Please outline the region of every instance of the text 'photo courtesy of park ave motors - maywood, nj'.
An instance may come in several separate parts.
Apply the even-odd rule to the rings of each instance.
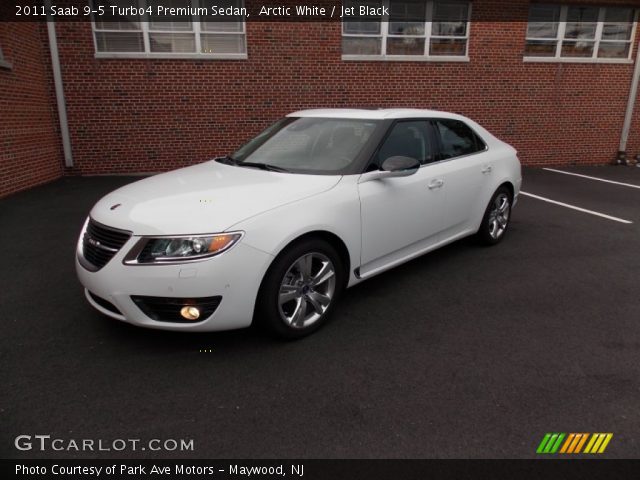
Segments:
[[[81,465],[63,465],[54,463],[49,469],[45,466],[16,464],[15,469],[15,476],[30,475],[46,475],[63,476],[68,479],[77,476],[107,477],[112,476],[165,476],[169,475],[184,476],[200,475],[212,476],[221,474],[225,475],[249,477],[254,476],[277,476],[282,477],[291,476],[295,478],[303,477],[305,473],[304,465],[295,463],[286,465],[282,464],[265,466],[253,465],[245,465],[237,463],[214,465],[191,465],[178,462],[174,465],[156,464],[145,465],[125,464],[97,465],[93,466]]]

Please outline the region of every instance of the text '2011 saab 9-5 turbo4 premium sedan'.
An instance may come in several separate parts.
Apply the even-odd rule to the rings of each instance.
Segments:
[[[327,320],[344,289],[427,252],[473,233],[486,244],[496,244],[504,237],[521,184],[521,167],[515,151],[475,122],[463,116],[435,111],[407,109],[368,110],[350,109],[329,109],[294,112],[263,131],[232,155],[134,182],[102,198],[92,209],[80,235],[77,250],[77,272],[90,304],[104,314],[139,326],[174,330],[209,331],[248,327],[254,319],[282,337],[295,338],[314,332]]]

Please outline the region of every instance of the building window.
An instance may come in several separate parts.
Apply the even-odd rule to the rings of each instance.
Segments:
[[[343,4],[344,8],[354,8],[357,13],[361,6],[385,7],[388,15],[368,18],[364,21],[345,20],[342,24],[342,47],[343,59],[423,60],[468,60],[469,23],[471,12],[471,2],[463,0],[345,0]]]
[[[109,17],[107,22],[94,17],[93,26],[97,56],[188,58],[246,58],[246,41],[244,17],[224,17],[225,21],[208,21],[213,17],[193,15],[174,16],[170,22],[165,18],[159,18],[145,9],[144,15]],[[212,6],[230,6],[240,8],[244,7],[244,0],[164,0],[163,7],[185,8],[188,13],[199,8],[205,8],[210,10]],[[108,0],[110,5],[130,6],[132,0]],[[154,3],[146,0],[139,0],[139,6],[143,9]]]
[[[532,4],[530,8],[525,51],[525,60],[543,61],[592,62],[617,62],[631,59],[633,39],[635,34],[637,14],[632,7],[621,7],[566,6],[543,4]]]
[[[12,67],[12,65],[4,58],[1,46],[0,47],[0,68],[9,69],[13,68]]]

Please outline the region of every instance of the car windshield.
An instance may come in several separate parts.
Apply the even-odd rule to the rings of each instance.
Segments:
[[[287,117],[274,124],[244,145],[231,156],[231,161],[240,166],[261,166],[266,169],[285,171],[295,173],[326,174],[340,174],[351,166],[379,123],[374,120],[344,119],[339,118]]]

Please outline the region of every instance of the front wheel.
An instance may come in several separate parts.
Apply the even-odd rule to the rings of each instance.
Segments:
[[[337,300],[344,289],[344,271],[340,257],[331,244],[318,239],[308,239],[294,245],[278,256],[268,271],[263,280],[258,299],[257,309],[258,321],[271,332],[283,338],[300,338],[314,332],[324,324],[331,313]]]
[[[486,209],[480,228],[477,235],[479,240],[486,245],[494,245],[501,241],[505,234],[508,227],[511,214],[512,199],[512,195],[510,191],[506,186],[501,186],[494,194]]]

